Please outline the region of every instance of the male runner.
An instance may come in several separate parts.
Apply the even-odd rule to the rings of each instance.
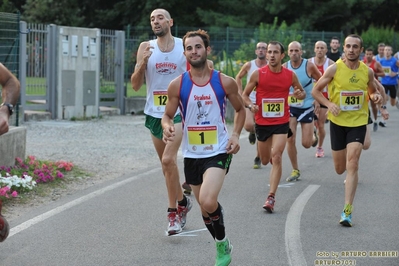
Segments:
[[[239,93],[242,94],[242,79],[246,74],[247,78],[247,82],[249,80],[252,73],[256,70],[266,65],[267,64],[266,55],[267,43],[263,42],[259,42],[256,46],[255,54],[257,55],[257,58],[246,63],[242,67],[236,77],[236,79],[239,89]],[[254,116],[252,112],[248,109],[246,109],[246,118],[244,126],[245,130],[249,132],[249,140],[250,144],[254,145],[256,141]],[[253,167],[255,169],[261,168],[261,163],[259,155],[258,147],[256,147],[257,151]],[[250,99],[255,103],[256,97],[256,92],[257,91],[253,90],[250,95]]]

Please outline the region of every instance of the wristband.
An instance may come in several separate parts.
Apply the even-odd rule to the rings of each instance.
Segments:
[[[2,103],[0,106],[0,107],[5,106],[8,108],[9,115],[10,117],[13,113],[14,106],[12,104],[8,103]]]

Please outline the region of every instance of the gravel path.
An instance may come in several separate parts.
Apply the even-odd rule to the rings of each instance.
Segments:
[[[65,160],[70,161],[85,170],[92,173],[101,180],[115,178],[139,169],[145,168],[149,165],[158,161],[153,148],[151,139],[147,130],[144,125],[144,116],[111,116],[96,120],[72,122],[58,121],[31,122],[23,124],[27,127],[27,142],[26,155],[33,155],[39,159],[56,161],[59,160]]]
[[[144,125],[144,116],[126,115],[128,116],[106,116],[98,120],[82,121],[57,121],[27,122],[23,124],[27,129],[27,138],[26,155],[33,155],[38,159],[56,161],[61,160],[70,161],[84,171],[90,173],[89,177],[82,178],[76,177],[74,182],[69,182],[65,188],[54,188],[47,197],[36,196],[27,203],[10,202],[3,206],[3,213],[10,222],[31,208],[56,200],[65,195],[88,187],[150,166],[160,164],[152,144],[148,129]]]

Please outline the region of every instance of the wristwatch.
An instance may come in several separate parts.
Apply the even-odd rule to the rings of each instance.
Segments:
[[[7,106],[9,113],[10,117],[13,113],[14,106],[12,104],[8,103],[2,103],[0,106],[0,107],[5,106]]]
[[[250,104],[245,107],[251,110],[253,105],[251,104]]]
[[[381,107],[382,109],[386,109],[388,108],[384,105],[382,105]]]

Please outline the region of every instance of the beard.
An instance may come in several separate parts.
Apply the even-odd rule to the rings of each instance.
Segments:
[[[346,60],[353,62],[355,62],[359,60],[359,56],[358,56],[354,58],[348,58],[348,56],[346,56]]]
[[[160,37],[165,36],[167,34],[167,30],[166,32],[165,30],[161,28],[159,31],[158,31],[153,30],[153,32],[155,36]]]
[[[201,58],[201,59],[196,61],[188,60],[189,62],[193,69],[194,68],[202,68],[206,65],[207,61],[206,56],[205,58]]]

